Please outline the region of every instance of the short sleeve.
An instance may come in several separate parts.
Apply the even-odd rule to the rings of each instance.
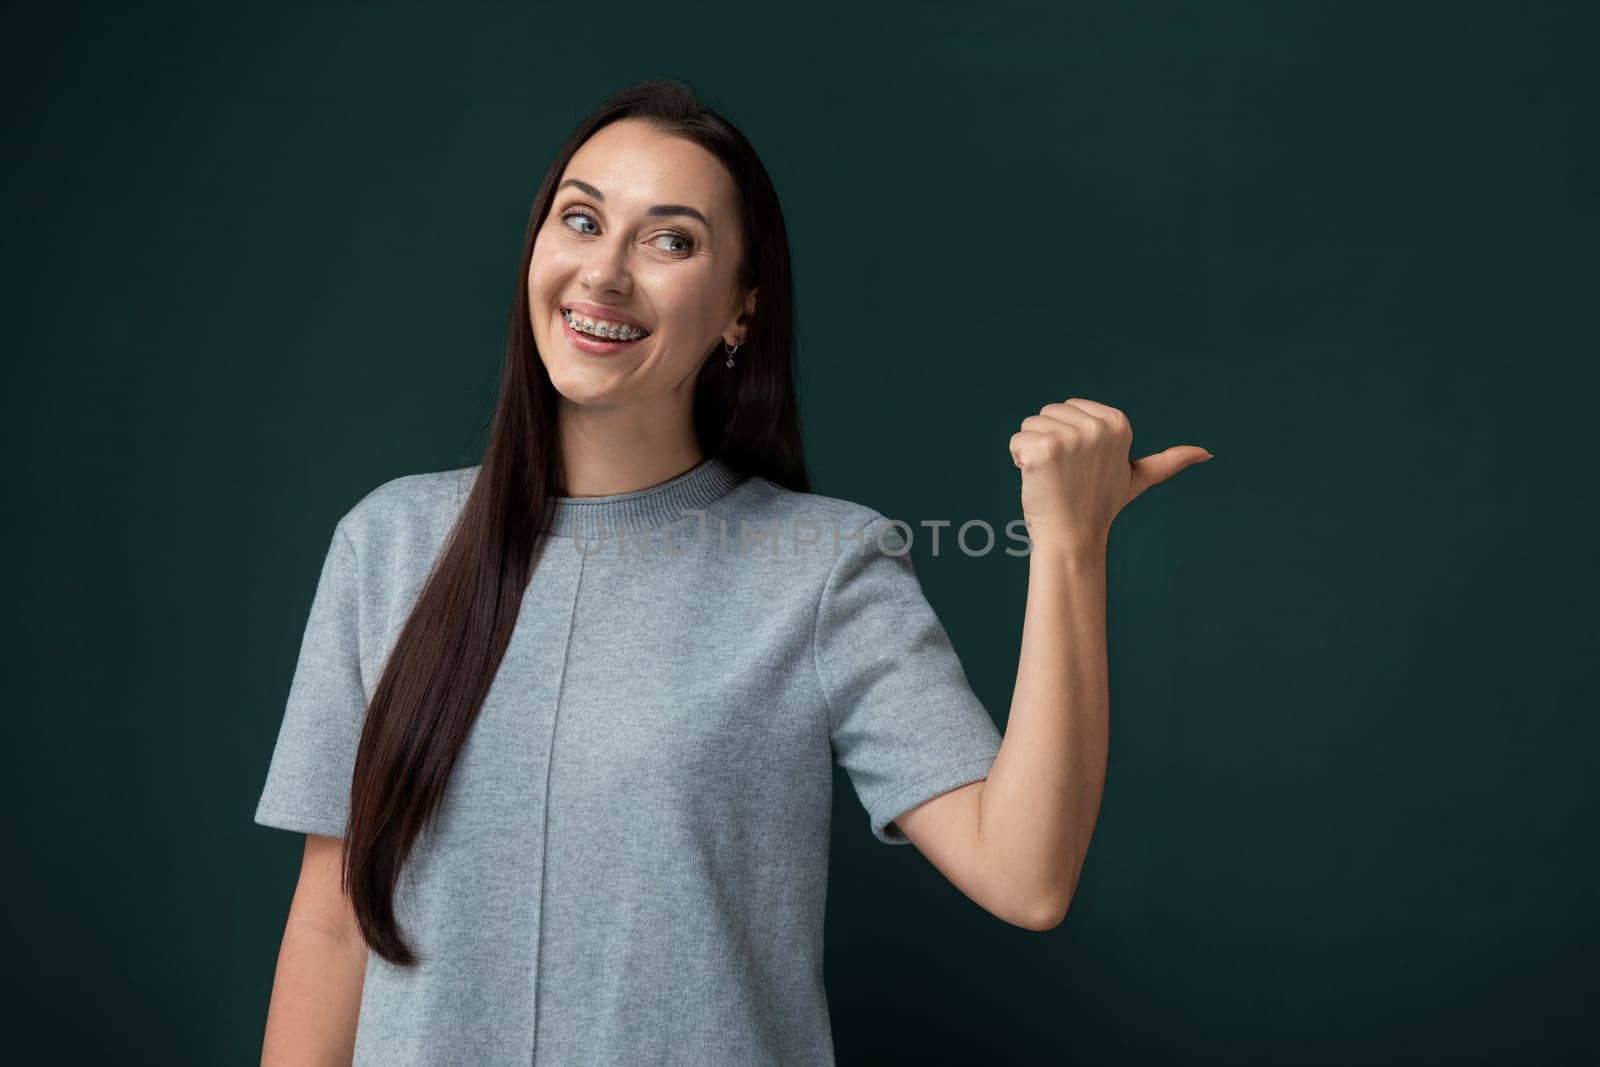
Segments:
[[[342,523],[335,530],[320,573],[265,784],[253,820],[263,826],[336,837],[345,836],[355,754],[368,704],[359,661],[358,624],[358,590],[355,548]]]
[[[814,645],[817,673],[829,707],[831,738],[836,762],[845,769],[868,816],[872,834],[889,845],[910,843],[893,823],[895,817],[944,792],[987,777],[1001,744],[1000,730],[969,685],[956,652],[914,573],[906,537],[885,517],[871,518],[858,535],[840,536],[840,550],[819,600]]]

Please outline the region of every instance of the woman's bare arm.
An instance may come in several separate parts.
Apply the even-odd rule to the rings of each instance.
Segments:
[[[341,887],[342,839],[308,834],[300,873],[281,944],[268,1013],[261,1062],[264,1067],[313,1064],[349,1065],[353,1058],[356,1028],[368,954],[349,902]]]
[[[1150,487],[1212,456],[1200,446],[1175,446],[1130,462],[1131,424],[1121,410],[1084,398],[1071,398],[1024,419],[1009,443],[1014,464],[1022,471],[1022,507],[1031,545],[1027,596],[1018,673],[1005,736],[986,779],[951,791],[896,819],[901,830],[959,889],[992,912],[1030,930],[1050,930],[1063,920],[1077,887],[1102,800],[1109,745],[1109,681],[1106,620],[1107,550],[1111,524],[1122,508]]]

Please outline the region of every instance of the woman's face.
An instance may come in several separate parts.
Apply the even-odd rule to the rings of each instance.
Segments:
[[[734,182],[715,156],[691,141],[661,134],[639,120],[622,120],[602,128],[577,150],[563,174],[546,219],[536,235],[527,281],[531,326],[538,350],[558,393],[574,404],[611,406],[666,399],[690,403],[694,378],[707,355],[723,341],[742,342],[746,328],[739,316],[754,308],[753,293],[737,292],[736,269],[741,248]],[[562,309],[589,304],[588,317],[641,325],[649,335],[603,353],[587,350],[565,322]]]

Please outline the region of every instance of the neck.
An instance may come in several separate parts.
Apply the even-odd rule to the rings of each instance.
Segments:
[[[705,459],[688,420],[649,418],[620,409],[597,414],[579,409],[563,410],[559,432],[563,481],[562,495],[570,497],[595,497],[635,491],[657,485],[689,470]]]

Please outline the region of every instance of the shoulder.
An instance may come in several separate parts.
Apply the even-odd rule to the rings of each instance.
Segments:
[[[796,491],[777,484],[760,475],[756,475],[747,479],[741,488],[748,493],[755,510],[770,518],[792,521],[803,519],[832,522],[856,528],[875,518],[883,518],[881,513],[868,505],[847,499],[814,492]]]
[[[841,554],[878,544],[891,549],[898,534],[888,518],[875,508],[854,500],[813,492],[794,491],[760,476],[751,476],[739,488],[729,510],[729,518],[773,531],[778,539],[790,545],[813,545],[826,570],[830,568]]]
[[[387,480],[366,492],[341,516],[337,527],[351,542],[359,555],[382,547],[437,544],[448,532],[466,501],[480,468],[475,466],[409,474]]]

